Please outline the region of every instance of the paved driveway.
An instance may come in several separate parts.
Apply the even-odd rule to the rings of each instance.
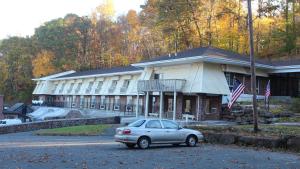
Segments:
[[[141,150],[137,149],[129,150],[122,145],[114,142],[111,136],[75,137],[68,137],[34,136],[29,132],[25,133],[0,135],[0,169],[14,169],[18,168],[27,169],[39,169],[43,168],[47,169],[62,168],[94,169],[95,168],[113,168],[153,169],[178,168],[182,169],[187,168],[206,168],[210,169],[235,168],[251,168],[272,169],[283,168],[300,169],[300,156],[296,154],[273,152],[262,150],[257,150],[250,148],[242,148],[234,146],[224,146],[205,144],[192,148],[183,146],[179,147],[165,146],[156,146],[146,150]]]

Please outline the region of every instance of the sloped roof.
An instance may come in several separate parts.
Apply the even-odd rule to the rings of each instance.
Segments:
[[[248,55],[244,55],[234,52],[227,50],[222,49],[209,46],[210,47],[202,47],[184,50],[185,51],[181,51],[176,54],[173,53],[169,55],[165,55],[159,56],[149,60],[145,60],[138,63],[144,63],[160,61],[172,60],[177,59],[193,57],[198,56],[202,56],[218,58],[230,59],[239,61],[243,61],[250,62],[250,58]],[[259,59],[255,58],[255,62],[261,64],[272,66],[285,66],[296,65],[300,65],[300,59],[292,59],[288,60],[272,61]]]
[[[123,72],[138,71],[143,69],[141,68],[131,66],[127,66],[125,67],[118,67],[103,69],[98,69],[85,71],[77,72],[62,76],[57,77],[60,78],[66,78],[73,77],[84,76],[97,75],[113,73],[119,73]]]

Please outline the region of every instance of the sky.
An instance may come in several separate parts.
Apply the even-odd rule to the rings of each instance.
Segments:
[[[86,16],[91,14],[92,10],[105,1],[103,0],[0,0],[0,39],[6,38],[10,36],[29,36],[34,34],[34,29],[46,22],[56,18],[63,17],[68,13],[72,13],[76,14],[80,16]],[[146,0],[114,0],[114,4],[116,15],[126,14],[128,10],[133,9],[137,11],[141,11],[140,7]]]

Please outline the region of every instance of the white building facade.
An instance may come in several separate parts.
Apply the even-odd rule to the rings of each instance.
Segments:
[[[174,54],[155,58],[155,59],[133,64],[127,67],[121,67],[108,69],[84,71],[82,72],[69,71],[37,79],[33,79],[37,85],[32,94],[36,100],[43,100],[45,106],[53,106],[82,109],[96,109],[104,111],[121,112],[125,115],[134,116],[156,117],[174,119],[190,118],[196,120],[215,119],[219,119],[222,111],[222,99],[229,95],[233,85],[233,79],[236,78],[246,85],[245,96],[251,93],[249,58],[238,54],[220,49],[209,47],[192,49]],[[292,79],[291,83],[287,84],[287,94],[277,94],[282,95],[293,96],[288,94],[290,89],[288,86],[293,85],[295,90],[299,93],[299,84],[298,66],[284,63],[274,63],[262,61],[256,62],[257,84],[257,91],[259,95],[263,95],[268,80],[274,81],[278,85],[274,85],[274,93],[276,93],[278,86],[283,86],[277,82],[281,78]]]

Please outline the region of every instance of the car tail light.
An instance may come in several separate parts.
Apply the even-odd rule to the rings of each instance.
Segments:
[[[125,129],[124,131],[123,129],[123,134],[126,135],[127,135],[131,134],[131,130],[129,129]]]

